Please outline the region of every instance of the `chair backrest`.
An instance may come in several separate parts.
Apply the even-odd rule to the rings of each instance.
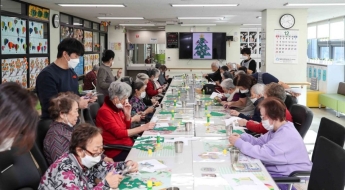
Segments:
[[[16,190],[20,189],[31,190],[37,189],[42,175],[37,168],[29,152],[21,154],[18,153],[18,149],[12,146],[12,149],[8,151],[0,152],[0,190]]]
[[[104,102],[104,97],[105,99],[104,94],[98,94],[97,97],[98,95],[97,99],[97,103],[98,102],[100,107],[102,107],[102,106]]]
[[[96,118],[98,111],[100,108],[99,104],[97,103],[93,103],[89,105],[88,108],[87,108],[83,110],[84,112],[84,116],[85,122],[95,126],[96,122]]]
[[[298,103],[297,98],[293,96],[287,94],[286,97],[285,101],[284,102],[286,106],[289,111],[291,110],[292,105],[294,105]]]
[[[38,164],[41,171],[43,173],[47,170],[49,166],[44,154],[44,148],[43,143],[46,135],[50,127],[50,125],[52,122],[53,121],[49,119],[47,120],[40,120],[38,124],[37,131],[37,135],[35,143],[32,149],[31,148],[31,152],[37,163]]]
[[[304,138],[311,125],[313,118],[313,114],[311,110],[307,107],[303,105],[297,104],[293,104],[290,110],[290,114],[291,113],[294,125],[302,137],[303,138]]]
[[[344,147],[345,137],[345,127],[327,118],[323,117],[320,122],[319,129],[317,135],[317,139],[321,136],[322,136],[333,142],[337,144],[341,147]],[[312,160],[313,161],[315,157],[313,153]],[[318,141],[316,141],[315,146],[316,147],[318,143]]]
[[[343,95],[345,95],[345,82],[340,82],[338,88],[337,93]]]
[[[129,76],[125,76],[121,78],[121,82],[124,82],[131,86],[132,86],[133,80],[133,78]]]
[[[319,190],[323,189],[336,190],[343,190],[345,185],[345,150],[341,147],[335,143],[322,136],[317,139],[317,144],[318,144],[315,148],[314,153],[315,157],[314,159],[310,177],[309,181],[308,190]]]

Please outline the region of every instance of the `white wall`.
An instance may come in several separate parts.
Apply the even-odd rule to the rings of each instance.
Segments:
[[[114,62],[112,66],[112,68],[123,68],[124,71],[125,65],[125,60],[126,62],[125,55],[125,34],[122,29],[116,31],[114,26],[109,26],[108,29],[108,46],[109,50],[111,48],[110,43],[117,42],[117,43],[121,43],[121,50],[116,50],[118,51],[113,50],[115,53],[115,57]],[[118,69],[114,70],[113,71],[114,75],[116,74],[117,70]]]
[[[239,55],[240,49],[239,34],[240,30],[240,26],[217,26],[213,27],[208,27],[211,29],[208,31],[206,27],[195,27],[193,31],[194,32],[226,32],[226,36],[232,36],[237,37],[237,42],[231,42],[230,48],[228,42],[223,42],[226,43],[226,57],[227,58],[226,62],[234,62],[239,63],[240,60]],[[165,49],[166,57],[166,66],[169,68],[209,68],[213,60],[195,60],[179,59],[179,49]],[[191,27],[173,26],[166,26],[166,32],[191,32]],[[168,61],[168,57],[170,57],[170,61]]]
[[[50,29],[50,37],[49,41],[50,55],[50,59],[49,57],[50,62],[54,62],[56,59],[58,50],[57,48],[60,42],[60,27],[56,28],[54,28],[52,22],[53,18],[52,18],[54,14],[58,14],[59,16],[59,12],[54,10],[51,10],[50,8],[50,23],[49,21]]]
[[[129,31],[128,34],[128,38],[131,44],[152,44],[152,42],[150,42],[151,38],[153,38],[157,39],[157,43],[155,44],[165,44],[166,42],[166,38],[165,31]],[[137,39],[136,35],[140,36]]]
[[[266,32],[266,56],[265,63],[266,65],[262,67],[267,72],[272,74],[278,78],[282,81],[287,82],[306,82],[307,52],[307,9],[271,9],[263,11],[262,16],[262,32]],[[292,14],[295,18],[295,25],[291,29],[299,29],[299,34],[298,49],[299,47],[298,56],[298,64],[290,64],[288,63],[284,64],[280,64],[274,63],[274,39],[275,41],[274,30],[277,29],[283,29],[279,23],[279,18],[284,14]]]

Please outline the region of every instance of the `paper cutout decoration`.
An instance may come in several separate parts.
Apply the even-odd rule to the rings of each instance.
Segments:
[[[325,81],[327,80],[327,73],[326,72],[328,71],[324,70],[323,71],[323,77],[322,77],[324,82]]]
[[[320,82],[321,78],[321,69],[318,69],[318,79]]]
[[[311,78],[312,78],[312,67],[309,67],[308,70],[309,70],[309,74],[308,77]]]
[[[30,17],[32,17],[44,20],[49,20],[49,9],[44,9],[33,5],[29,5],[29,11],[28,13]]]
[[[312,69],[314,70],[313,75],[314,78],[318,77],[317,76],[317,69],[316,68]]]

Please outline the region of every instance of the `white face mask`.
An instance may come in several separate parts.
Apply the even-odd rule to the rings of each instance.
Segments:
[[[68,67],[72,69],[73,69],[77,66],[79,62],[79,58],[75,58],[75,59],[70,58],[70,59],[68,62],[66,58],[65,58],[68,63]]]
[[[158,81],[158,78],[154,78],[153,81]]]
[[[98,157],[93,157],[89,155],[85,154],[85,157],[81,158],[81,162],[85,167],[90,168],[94,166],[95,165],[100,162],[101,158],[101,155],[97,156]]]
[[[266,120],[262,120],[262,124],[264,128],[268,131],[275,129],[274,128],[274,126],[270,124],[268,119]]]
[[[116,104],[116,107],[119,109],[123,109],[123,105],[121,103],[117,103],[119,104]]]
[[[141,95],[140,96],[142,99],[146,97],[146,92],[141,92]]]
[[[221,75],[222,79],[224,76],[222,72]]]
[[[243,59],[246,60],[248,59],[248,56],[242,56]]]
[[[247,89],[245,90],[240,90],[241,93],[244,94],[248,93],[250,91]]]
[[[257,98],[252,98],[250,99],[254,104],[257,100]]]
[[[64,114],[65,119],[65,123],[71,127],[73,127],[73,125],[68,121],[67,116],[68,115]]]
[[[11,150],[12,145],[13,145],[14,140],[13,136],[12,138],[5,138],[0,146],[0,152],[7,151],[7,150]]]

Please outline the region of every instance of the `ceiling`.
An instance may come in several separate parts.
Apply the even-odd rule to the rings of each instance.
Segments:
[[[185,24],[205,24],[230,25],[253,24],[260,24],[262,20],[255,18],[261,15],[261,11],[268,9],[289,9],[290,7],[282,6],[286,3],[344,3],[344,0],[211,0],[127,0],[48,0],[22,0],[22,1],[38,5],[79,17],[98,22],[102,21],[96,18],[107,13],[107,16],[122,17],[144,17],[144,20],[111,20],[111,25],[124,24],[131,24],[155,22],[178,21],[177,17],[197,17],[216,16],[225,17],[225,20],[179,20]],[[344,10],[345,6],[328,6],[324,7],[297,7],[300,8],[308,8],[308,23],[314,22],[340,16],[345,15]],[[114,4],[124,4],[126,8],[86,8],[64,7],[58,6],[57,3],[95,3],[99,4],[103,3]],[[174,8],[169,4],[209,4],[211,3],[215,4],[226,3],[231,3],[240,4],[236,7],[214,7],[182,8],[184,7]],[[158,27],[142,27],[145,29],[158,29]]]

